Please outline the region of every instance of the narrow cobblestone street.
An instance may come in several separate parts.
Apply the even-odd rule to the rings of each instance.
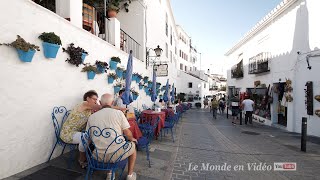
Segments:
[[[218,115],[217,119],[212,119],[211,115],[208,111],[200,110],[190,110],[184,116],[183,120],[180,124],[180,138],[171,179],[318,179],[320,172],[317,170],[320,165],[320,160],[319,141],[316,137],[312,144],[310,137],[307,143],[307,153],[300,152],[300,134],[289,133],[273,127],[263,126],[255,123],[252,125],[244,125],[240,126],[239,123],[234,127],[231,123],[231,116],[228,120],[225,115]],[[281,171],[274,171],[274,162],[297,162],[297,170],[289,172]],[[223,169],[223,165],[230,166],[229,169]],[[239,167],[238,170],[233,169]],[[218,169],[219,164],[221,169]]]

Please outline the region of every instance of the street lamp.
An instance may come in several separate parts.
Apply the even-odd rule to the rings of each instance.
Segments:
[[[151,48],[147,50],[146,55],[146,69],[147,69],[150,63],[150,61],[151,59],[149,58],[153,58],[152,61],[153,61],[152,63],[154,64],[156,59],[160,59],[160,57],[162,53],[163,49],[162,51],[162,47],[161,49],[159,45],[154,49]],[[153,50],[155,52],[155,56],[150,56],[150,50]]]

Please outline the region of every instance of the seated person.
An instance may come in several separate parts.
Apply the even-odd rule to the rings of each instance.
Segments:
[[[126,118],[122,112],[118,110],[111,108],[113,100],[113,95],[109,94],[104,94],[101,98],[101,104],[103,109],[90,116],[89,120],[87,124],[87,130],[92,126],[98,126],[101,130],[105,128],[112,128],[120,135],[124,134],[130,142],[132,146],[130,150],[123,155],[122,159],[128,158],[128,174],[127,179],[136,179],[136,175],[133,171],[136,159],[136,151],[134,142],[136,143],[137,141],[132,135],[131,131],[129,130],[130,126]],[[114,139],[106,139],[103,137],[99,137],[91,136],[92,140],[95,144],[97,148],[98,154],[99,159],[103,160],[104,154],[106,149],[110,144],[107,154],[105,155],[105,159],[110,159],[113,154],[111,161],[116,159],[120,157],[124,153],[124,149],[121,148],[118,152],[114,153],[119,147],[119,146],[125,144],[120,144],[111,143]],[[111,175],[111,173],[108,173],[109,178]]]
[[[123,93],[124,93],[125,90],[123,89],[122,88],[119,92],[119,96],[117,97],[113,103],[113,107],[114,106],[122,108],[126,108],[126,105],[124,104],[123,103],[122,97],[121,99]]]
[[[70,113],[67,119],[64,123],[61,128],[60,137],[65,143],[75,144],[79,144],[79,148],[78,146],[80,156],[78,160],[80,165],[83,169],[87,164],[85,163],[86,159],[85,152],[83,145],[81,141],[82,130],[85,128],[89,117],[93,112],[101,109],[101,106],[97,104],[98,94],[93,90],[86,92],[83,97],[83,101],[74,108],[73,109]]]

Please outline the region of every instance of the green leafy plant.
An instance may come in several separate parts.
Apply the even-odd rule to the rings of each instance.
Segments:
[[[116,10],[114,11],[119,12],[120,9],[123,8],[127,11],[125,12],[129,12],[129,8],[128,10],[129,5],[131,2],[131,0],[110,0],[107,6],[107,10]],[[123,4],[122,5],[122,6],[119,5]]]
[[[81,72],[85,72],[92,71],[96,73],[98,73],[97,67],[95,65],[91,65],[88,63],[86,63],[82,69]]]
[[[152,84],[152,81],[150,80],[149,79],[148,84]]]
[[[121,59],[118,57],[113,56],[112,58],[111,56],[111,61],[112,61],[116,62],[121,63]]]
[[[144,78],[142,79],[146,80],[144,79],[148,80],[150,78],[148,76],[144,76]]]
[[[112,78],[117,79],[119,77],[115,74],[117,73],[110,73],[109,72],[108,77],[114,77]]]
[[[157,82],[156,84],[159,86],[161,86],[161,83]]]
[[[17,35],[17,39],[11,43],[6,43],[0,44],[0,45],[4,45],[16,48],[17,49],[24,50],[22,51],[28,52],[30,48],[30,50],[35,50],[40,51],[39,46],[37,46],[33,44],[26,42],[21,36]]]
[[[95,66],[100,66],[106,69],[110,69],[108,67],[108,63],[106,62],[96,60],[95,64],[97,65]]]
[[[78,46],[79,47],[75,47],[74,44],[75,43],[71,43],[67,48],[68,49],[63,48],[63,52],[65,52],[69,54],[70,58],[67,58],[66,62],[67,62],[78,67],[81,63],[82,65],[82,57],[81,59],[82,53],[84,53],[88,54],[89,53],[85,51],[85,50]]]
[[[60,37],[58,36],[53,32],[48,32],[50,33],[43,32],[38,38],[45,42],[53,44],[62,45]]]

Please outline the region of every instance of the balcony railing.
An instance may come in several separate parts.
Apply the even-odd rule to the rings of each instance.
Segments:
[[[141,45],[125,32],[121,29],[120,30],[120,49],[128,54],[131,49],[133,52],[133,54],[132,54],[135,58],[140,59],[140,51]]]
[[[234,65],[231,69],[231,78],[242,78],[243,76],[243,60],[241,60],[238,64]]]
[[[269,62],[271,58],[271,54],[266,52],[262,52],[264,53],[259,53],[259,54],[249,59],[249,74],[258,74],[260,73],[269,72],[270,70]]]

